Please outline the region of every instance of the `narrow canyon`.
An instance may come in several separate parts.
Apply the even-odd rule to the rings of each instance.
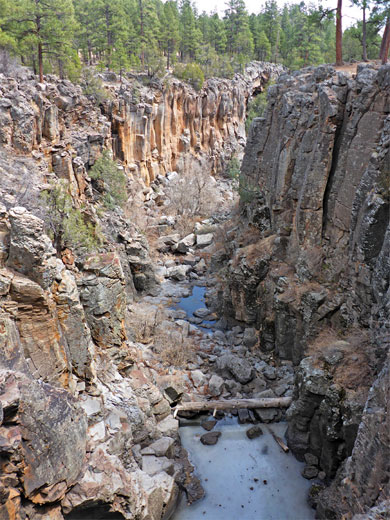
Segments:
[[[85,88],[48,74],[42,84],[27,68],[17,67],[11,75],[0,74],[0,520],[53,520],[100,519],[155,520],[175,518],[178,503],[203,504],[202,473],[181,442],[179,426],[202,423],[202,449],[228,438],[232,422],[242,424],[250,443],[268,441],[274,450],[290,449],[291,470],[301,479],[307,518],[369,520],[386,518],[390,510],[390,421],[389,416],[390,268],[390,65],[358,64],[355,70],[339,70],[330,66],[310,67],[291,73],[280,65],[255,61],[231,80],[210,78],[199,91],[168,74],[161,80],[145,75],[98,73],[101,91],[86,95]],[[275,402],[271,407],[240,406],[218,410],[216,403],[246,400]],[[264,102],[264,114],[245,125],[249,106],[259,95]],[[211,410],[198,414],[192,404],[202,402]],[[264,488],[271,483],[263,477],[259,482]],[[253,497],[259,479],[254,473]]]

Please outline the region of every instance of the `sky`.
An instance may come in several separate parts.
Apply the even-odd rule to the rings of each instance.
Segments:
[[[355,6],[351,7],[351,0],[344,0],[343,4],[343,29],[347,28],[348,26],[353,25],[356,21],[361,19],[361,10]],[[225,8],[226,0],[194,0],[194,3],[200,14],[203,10],[209,13],[216,9],[220,15],[223,15]],[[265,0],[245,0],[247,10],[249,14],[253,13],[258,14],[265,4]],[[321,3],[324,7],[336,8],[337,0],[322,0]],[[299,1],[289,0],[291,1],[277,0],[277,2],[281,7],[286,3],[294,4],[295,3],[299,3]]]

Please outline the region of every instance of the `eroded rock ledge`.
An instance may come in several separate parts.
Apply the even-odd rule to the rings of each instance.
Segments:
[[[308,452],[318,469],[332,479],[338,470],[333,486],[319,498],[318,512],[321,518],[340,518],[342,514],[353,515],[378,504],[389,495],[389,467],[379,461],[389,460],[389,425],[384,426],[389,396],[388,379],[390,283],[390,193],[389,189],[390,167],[390,66],[358,65],[356,76],[350,76],[326,66],[281,76],[276,84],[269,89],[269,104],[264,118],[254,119],[242,167],[247,202],[242,208],[246,218],[243,232],[237,234],[232,248],[234,252],[226,273],[226,286],[223,296],[225,314],[258,328],[261,348],[298,365],[294,403],[289,412],[289,443],[299,457]],[[214,258],[215,266],[227,256],[222,249]]]

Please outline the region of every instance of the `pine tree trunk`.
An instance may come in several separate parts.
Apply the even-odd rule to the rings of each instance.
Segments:
[[[42,45],[40,41],[38,44],[38,59],[39,77],[39,82],[42,83],[43,83],[43,56]]]
[[[336,65],[340,67],[343,63],[342,58],[342,0],[338,0],[337,2],[336,23]]]
[[[366,15],[366,6],[367,5],[363,4],[363,11],[362,30],[363,34],[362,35],[362,58],[364,62],[368,61],[367,56],[367,36]]]
[[[143,5],[142,0],[138,0],[140,12],[140,30],[141,50],[141,59],[142,69],[144,69],[145,62],[144,43],[144,16]]]
[[[384,43],[383,48],[382,63],[383,65],[387,63],[389,51],[390,43],[390,18],[387,19],[386,27],[387,31],[385,31],[386,35],[384,33]]]
[[[41,39],[40,40],[41,34],[41,16],[37,15],[35,18],[36,31],[36,35],[38,40],[37,51],[38,60],[39,82],[43,84],[43,51]],[[36,0],[35,0],[37,5],[38,5],[38,1]]]
[[[379,57],[381,60],[383,65],[387,62],[389,46],[388,41],[389,43],[390,31],[390,17],[387,18],[387,19],[385,28],[381,43],[380,53]],[[387,46],[387,55],[386,52],[386,44]]]
[[[336,24],[336,65],[343,65],[343,31],[341,17],[342,10],[343,0],[337,0]]]
[[[90,40],[88,40],[88,64],[91,65],[92,65],[93,61],[92,54],[92,49]]]

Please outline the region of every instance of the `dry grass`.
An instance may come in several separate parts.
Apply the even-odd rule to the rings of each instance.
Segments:
[[[371,347],[371,343],[367,332],[359,329],[349,331],[344,335],[330,328],[321,331],[317,338],[308,346],[307,355],[314,357],[315,365],[325,367],[324,357],[335,351],[341,352],[343,356],[341,360],[336,365],[327,367],[332,373],[334,383],[338,384],[347,390],[360,392],[365,388],[368,390],[373,379],[372,371],[370,367]]]
[[[134,335],[135,341],[144,345],[148,345],[152,350],[156,359],[165,365],[180,368],[186,368],[189,363],[196,360],[196,353],[198,349],[195,338],[191,336],[187,336],[177,324],[169,320],[162,304],[158,307],[143,304],[145,305],[135,305],[132,310],[128,323]]]
[[[155,351],[162,363],[171,366],[178,368],[186,368],[188,364],[196,360],[196,352],[197,348],[195,343],[191,337],[183,338],[182,343],[178,343],[174,335],[170,334],[164,334],[155,339]]]

